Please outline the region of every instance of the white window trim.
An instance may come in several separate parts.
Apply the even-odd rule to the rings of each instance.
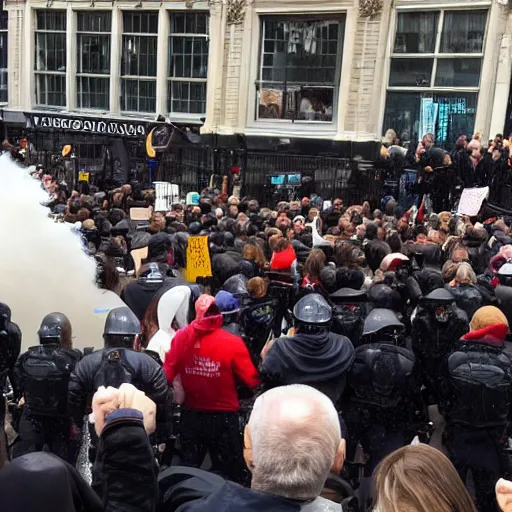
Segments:
[[[76,78],[76,104],[77,106],[75,110],[81,112],[87,111],[88,112],[110,112],[110,84],[112,68],[111,56],[112,38],[112,22],[113,12],[112,11],[102,9],[100,12],[106,12],[111,14],[111,22],[110,31],[106,32],[86,31],[82,31],[78,30],[78,15],[83,14],[93,13],[96,11],[90,10],[84,10],[76,11],[77,22],[76,43],[76,47],[79,48],[79,35],[108,36],[110,39],[110,53],[109,58],[110,68],[108,73],[82,73],[78,71],[78,61],[77,64],[77,68],[75,76]],[[80,78],[101,78],[108,79],[108,83],[107,96],[109,100],[109,104],[107,109],[86,107],[79,107],[79,84]]]
[[[166,87],[167,89],[165,109],[170,119],[175,119],[193,121],[200,123],[200,119],[206,116],[208,97],[207,91],[208,75],[209,69],[208,69],[206,78],[178,77],[174,77],[170,76],[169,63],[168,59],[166,71]],[[206,95],[205,100],[205,113],[176,112],[172,112],[172,99],[168,92],[170,82],[204,83]],[[172,25],[172,16],[184,12],[175,10],[168,10],[167,13],[169,24],[169,31],[167,43],[167,50],[170,58],[170,42],[173,37],[191,37],[203,38],[210,43],[210,36],[209,32],[205,34],[193,33],[173,33],[170,29]],[[210,16],[210,12],[206,10],[193,10],[189,14],[206,14],[207,18],[207,26],[209,31]],[[208,51],[207,66],[209,63],[209,58],[211,50],[209,43]],[[190,104],[190,96],[189,101]]]
[[[7,51],[7,68],[0,68],[0,73],[4,73],[5,72],[7,77],[7,81],[5,85],[7,93],[8,95],[9,90],[8,86],[9,64],[9,56]],[[8,25],[6,29],[0,29],[0,36],[4,35],[6,38],[7,45],[7,49],[9,48],[8,37]],[[8,101],[2,102],[0,100],[0,105],[4,106],[8,104]],[[7,14],[7,12],[4,8],[4,12],[6,12]],[[8,19],[7,22],[8,23]]]
[[[38,102],[37,92],[38,88],[37,82],[40,76],[45,75],[62,76],[65,78],[64,93],[67,94],[67,75],[68,71],[67,66],[67,54],[68,50],[67,45],[67,38],[66,41],[66,71],[61,71],[37,70],[35,66],[35,62],[32,63],[32,67],[34,75],[35,98],[34,105],[35,108],[41,108],[49,110],[61,110],[66,109],[68,97],[64,105],[53,105],[41,103]],[[65,9],[53,9],[56,11],[63,12],[66,20],[66,30],[59,30],[37,29],[37,13],[40,11],[47,11],[50,9],[36,8],[34,11],[34,21],[35,25],[34,34],[34,56],[36,55],[37,49],[37,34],[63,34],[67,37],[67,31],[68,27],[67,18],[67,14]]]
[[[345,15],[345,24],[343,42],[343,53],[338,86],[338,91],[348,91],[350,86],[351,72],[353,60],[354,36],[359,12],[354,7],[353,2],[346,0],[339,0],[335,3],[325,0],[323,5],[319,3],[312,7],[310,3],[291,6],[285,10],[281,7],[255,7],[247,14],[244,29],[243,47],[251,48],[243,58],[242,69],[249,69],[244,82],[245,95],[240,95],[240,128],[246,135],[266,135],[271,137],[292,136],[299,136],[305,138],[324,138],[343,139],[345,135],[344,126],[347,113],[347,97],[341,97],[338,93],[337,104],[333,105],[333,122],[317,124],[294,122],[281,123],[271,119],[269,123],[255,119],[256,91],[255,83],[257,78],[260,64],[259,51],[261,32],[261,17],[273,15],[286,16],[316,14],[337,16]],[[232,133],[232,128],[221,125],[217,128],[219,133]]]
[[[127,116],[144,115],[152,116],[156,115],[158,109],[156,105],[158,96],[158,82],[157,78],[158,74],[158,57],[156,64],[156,72],[155,76],[127,75],[122,74],[122,60],[124,49],[124,36],[134,36],[155,38],[157,42],[157,58],[159,50],[158,45],[158,29],[156,33],[144,33],[124,32],[124,19],[121,20],[122,28],[121,36],[120,57],[121,70],[120,79],[120,96],[121,102],[120,107],[120,113]],[[123,110],[122,85],[123,80],[141,82],[143,81],[155,83],[155,112],[139,111],[135,111]],[[144,12],[149,13],[149,12],[157,14],[157,24],[159,23],[160,11],[153,9],[144,9]],[[122,16],[125,13],[136,13],[139,11],[131,10],[122,10]],[[138,97],[138,104],[140,100]]]
[[[415,92],[436,94],[437,93],[477,93],[476,103],[478,108],[486,52],[488,52],[487,43],[491,14],[491,2],[483,1],[469,2],[463,5],[458,3],[442,4],[430,4],[421,6],[421,1],[412,4],[411,0],[401,0],[393,11],[391,21],[386,56],[384,77],[385,81],[382,90],[381,103],[382,107],[380,113],[378,126],[382,135],[384,128],[384,121],[388,92]],[[487,16],[481,53],[467,53],[459,54],[439,52],[444,22],[444,12],[449,11],[459,11],[463,12],[487,9]],[[398,54],[393,52],[398,21],[398,15],[403,12],[408,12],[421,8],[421,12],[440,12],[438,23],[435,44],[434,53],[410,54]],[[469,57],[480,58],[482,62],[478,87],[457,87],[435,86],[435,77],[438,59],[447,58],[471,58]],[[398,86],[388,86],[391,74],[391,58],[416,58],[434,58],[431,80],[432,85],[428,87]],[[408,2],[403,4],[400,2]]]

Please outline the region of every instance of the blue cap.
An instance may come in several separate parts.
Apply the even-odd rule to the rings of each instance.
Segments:
[[[240,309],[241,304],[239,299],[229,292],[222,290],[218,292],[215,298],[215,303],[223,315],[227,315],[238,312]]]

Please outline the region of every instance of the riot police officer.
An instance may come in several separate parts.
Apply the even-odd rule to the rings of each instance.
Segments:
[[[404,445],[406,441],[406,430],[413,425],[426,420],[426,411],[421,396],[421,385],[417,375],[416,358],[412,350],[406,347],[405,326],[398,318],[395,312],[389,309],[378,308],[371,311],[365,321],[362,339],[363,344],[356,348],[354,362],[348,376],[349,393],[345,407],[347,424],[352,437],[350,445],[354,448],[359,441],[369,458],[365,467],[365,476],[371,476],[376,466],[385,456]]]
[[[4,393],[6,386],[8,377],[12,387],[17,383],[14,377],[14,368],[21,349],[21,332],[17,324],[11,322],[11,309],[5,304],[0,302],[0,398],[0,469],[3,464],[3,459],[7,459],[6,446],[6,440],[3,426],[4,424],[6,407]]]
[[[109,386],[118,387],[123,383],[130,383],[142,391],[157,404],[158,415],[164,414],[168,390],[167,380],[161,366],[147,353],[134,351],[140,331],[140,323],[134,313],[128,307],[124,306],[110,310],[105,323],[104,334],[104,348],[84,357],[76,367],[71,376],[69,388],[69,401],[73,418],[77,425],[82,425],[83,418],[86,412],[90,412],[93,396],[99,386]]]
[[[480,512],[497,512],[494,495],[494,486],[500,476],[510,474],[511,468],[504,464],[503,450],[507,437],[507,427],[510,415],[512,380],[512,356],[506,349],[504,340],[508,332],[508,323],[504,314],[494,306],[486,306],[477,311],[470,322],[471,331],[462,337],[441,366],[440,372],[441,382],[439,408],[446,421],[446,427],[443,439],[450,457],[462,479],[466,481],[470,469],[474,482],[477,505]]]
[[[24,399],[24,408],[18,429],[19,437],[13,448],[13,458],[29,453],[42,450],[45,446],[53,453],[73,464],[77,456],[78,438],[78,431],[69,419],[68,400],[68,386],[70,375],[80,358],[80,353],[72,349],[72,329],[70,321],[64,314],[56,312],[48,315],[43,319],[38,333],[40,345],[31,347],[20,358],[16,365],[16,375],[19,393]]]
[[[312,293],[306,295],[297,302],[293,310],[296,333],[292,336],[279,338],[269,350],[261,365],[261,376],[265,387],[272,387],[293,384],[306,384],[314,387],[328,396],[334,403],[338,402],[345,387],[348,371],[354,358],[354,348],[350,340],[344,336],[329,331],[332,319],[332,308],[321,294]]]
[[[469,323],[466,313],[456,306],[454,297],[448,289],[439,288],[420,298],[418,306],[412,320],[412,347],[421,365],[422,379],[423,383],[426,387],[428,405],[436,403],[437,389],[436,378],[440,363],[451,351],[456,343],[469,329]]]

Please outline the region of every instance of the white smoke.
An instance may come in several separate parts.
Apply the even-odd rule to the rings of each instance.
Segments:
[[[41,187],[41,182],[32,178],[28,170],[17,165],[7,153],[0,157],[0,302],[6,303],[12,309],[12,320],[19,325],[23,336],[23,349],[38,343],[37,332],[44,315],[53,312],[62,312],[70,319],[73,329],[73,346],[80,348],[90,346],[101,347],[104,320],[109,308],[106,304],[112,297],[98,289],[94,283],[96,268],[95,261],[84,253],[80,238],[72,232],[70,224],[56,223],[48,217],[49,209],[40,203],[48,201],[48,195]],[[123,305],[119,300],[112,307]]]

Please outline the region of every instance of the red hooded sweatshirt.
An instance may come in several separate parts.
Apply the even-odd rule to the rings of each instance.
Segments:
[[[198,299],[196,320],[186,327],[178,331],[173,339],[170,351],[166,354],[164,368],[168,381],[172,382],[176,376],[180,375],[185,394],[185,406],[191,409],[207,411],[239,411],[236,377],[253,390],[260,382],[258,373],[251,360],[247,347],[241,338],[222,330],[222,315],[204,317],[204,313],[215,302],[212,296],[210,301]]]
[[[482,342],[501,347],[504,343],[505,338],[508,332],[508,326],[503,324],[493,324],[474,331],[471,331],[462,337],[462,340],[467,341]]]
[[[290,269],[292,265],[296,259],[296,254],[294,250],[292,244],[284,250],[280,252],[274,252],[271,259],[270,264],[270,268],[273,270],[285,270]]]

